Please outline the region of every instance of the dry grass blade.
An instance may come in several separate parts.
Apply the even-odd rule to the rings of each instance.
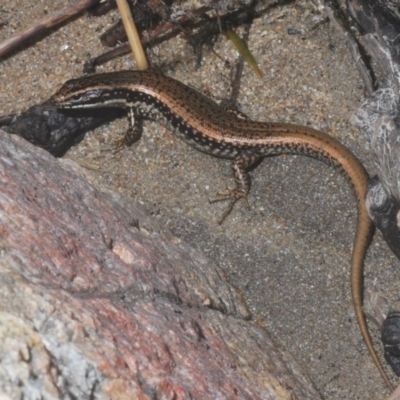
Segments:
[[[148,64],[138,32],[135,24],[130,10],[126,0],[116,0],[117,4],[121,17],[132,51],[137,65],[137,70],[143,70],[148,69]]]

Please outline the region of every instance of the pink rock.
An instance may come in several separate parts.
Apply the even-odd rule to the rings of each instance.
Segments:
[[[274,346],[265,330],[247,319],[250,315],[239,293],[225,282],[223,271],[203,255],[164,230],[143,212],[134,207],[129,199],[96,190],[72,167],[19,138],[0,131],[0,280],[0,391],[11,398],[145,399],[309,399],[320,398],[310,381],[288,354]]]

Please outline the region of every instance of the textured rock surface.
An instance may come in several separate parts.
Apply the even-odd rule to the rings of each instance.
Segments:
[[[264,329],[245,319],[249,316],[246,306],[236,291],[225,282],[223,272],[206,258],[169,233],[163,231],[143,213],[116,195],[97,191],[73,170],[73,165],[66,166],[43,151],[28,144],[22,139],[0,132],[0,211],[1,247],[0,270],[2,284],[0,290],[0,392],[12,399],[98,398],[139,399],[227,398],[258,399],[319,398],[312,385],[289,355],[274,347]]]
[[[399,138],[400,134],[399,121],[399,96],[400,72],[398,43],[400,14],[398,8],[391,2],[378,0],[350,0],[350,11],[361,27],[364,34],[361,39],[361,43],[374,62],[375,72],[379,87],[370,97],[363,102],[352,118],[352,123],[364,133],[370,143],[379,179],[375,179],[371,182],[367,195],[367,207],[374,224],[380,229],[393,252],[400,258],[400,231],[399,222],[400,196],[400,176],[399,165],[400,153]]]

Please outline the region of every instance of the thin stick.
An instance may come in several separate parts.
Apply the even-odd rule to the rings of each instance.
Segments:
[[[5,56],[29,39],[45,32],[56,25],[98,3],[99,3],[99,0],[79,0],[42,19],[34,25],[22,31],[15,34],[1,43],[0,44],[0,58]]]
[[[130,10],[126,0],[116,0],[117,4],[121,17],[129,42],[135,59],[138,70],[143,70],[148,69],[148,64],[139,35]]]
[[[212,8],[203,6],[190,12],[190,14],[185,14],[180,17],[175,23],[168,21],[163,24],[151,32],[146,35],[144,35],[143,42],[144,45],[150,45],[153,40],[159,39],[163,34],[165,38],[169,34],[174,34],[182,31],[179,24],[182,24],[204,14]],[[97,57],[91,60],[85,67],[85,72],[93,72],[96,66],[100,65],[116,57],[122,56],[127,54],[131,51],[129,46],[125,43],[120,46]]]

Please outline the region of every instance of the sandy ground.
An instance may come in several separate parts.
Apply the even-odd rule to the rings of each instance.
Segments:
[[[163,127],[150,122],[140,142],[114,155],[108,149],[115,137],[125,132],[128,123],[122,120],[87,134],[83,142],[69,151],[67,156],[101,167],[91,175],[96,184],[108,186],[131,197],[172,230],[174,234],[206,253],[226,270],[230,282],[242,289],[255,319],[264,324],[275,340],[288,349],[309,373],[325,399],[384,399],[388,393],[367,351],[356,323],[350,298],[349,274],[351,250],[356,220],[355,199],[345,178],[337,171],[315,160],[303,157],[283,156],[266,159],[252,172],[252,189],[249,198],[250,210],[240,203],[221,227],[217,223],[225,204],[210,205],[207,200],[232,183],[229,161],[216,159],[198,152],[176,139]],[[257,79],[249,68],[245,68],[239,101],[243,111],[255,120],[291,122],[310,126],[330,133],[351,149],[360,158],[372,176],[374,167],[365,138],[348,123],[350,116],[364,96],[364,88],[343,40],[329,23],[319,23],[322,14],[309,1],[275,8],[256,21],[251,31],[250,46],[264,74],[263,79]],[[21,111],[48,98],[67,79],[81,75],[84,62],[104,51],[97,36],[118,19],[117,12],[99,18],[82,16],[0,62],[0,115]],[[182,37],[153,48],[150,53],[153,65],[162,65],[165,73],[193,86],[219,100],[228,96],[230,67],[212,52],[205,50],[202,68],[195,69],[195,55]],[[376,234],[366,262],[365,280],[394,301],[400,288],[399,262],[390,252],[380,234]],[[64,5],[60,0],[28,3],[20,0],[9,0],[0,10],[0,22],[8,22],[0,30],[0,41]],[[233,65],[237,56],[225,37],[220,37],[215,47],[217,53]],[[106,64],[99,72],[135,68],[130,55]],[[378,329],[370,324],[376,346],[380,349]],[[287,28],[299,29],[302,34],[288,35]]]

